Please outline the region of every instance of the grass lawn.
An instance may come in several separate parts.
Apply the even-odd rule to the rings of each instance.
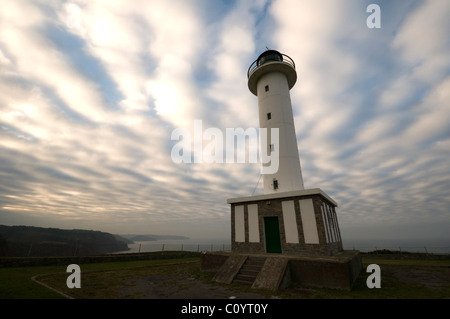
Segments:
[[[68,265],[62,265],[60,266],[10,267],[0,268],[0,299],[51,299],[55,298],[59,299],[64,298],[62,295],[35,282],[31,278],[35,276],[53,278],[61,278],[60,283],[57,279],[54,287],[59,289],[61,285],[70,292],[66,285],[66,280],[69,275],[66,271]],[[103,271],[119,269],[123,272],[129,272],[126,268],[134,268],[138,269],[142,267],[154,266],[162,264],[173,263],[177,261],[172,259],[161,259],[159,260],[138,261],[116,262],[104,263],[84,264],[80,265],[82,272],[82,280],[84,279],[83,272],[98,272],[99,276]],[[186,262],[186,259],[181,260]]]
[[[226,285],[213,282],[214,273],[200,271],[200,258],[191,258],[85,264],[80,264],[81,272],[81,289],[69,289],[66,285],[66,279],[70,274],[66,272],[66,266],[0,268],[0,299],[55,299],[64,297],[56,292],[41,285],[31,279],[34,276],[48,285],[76,298],[87,299],[122,299],[145,298],[145,291],[149,286],[138,286],[143,282],[160,291],[167,291],[169,297],[172,292],[188,289],[191,284],[196,283],[208,286],[211,292],[225,289],[239,293],[256,293],[266,298],[297,299],[334,299],[338,298],[353,299],[416,299],[438,299],[450,297],[450,260],[395,260],[369,259],[363,258],[363,269],[352,291],[345,291],[294,285],[286,289],[277,292],[252,289],[248,286],[232,284]],[[370,273],[366,273],[366,267],[370,264],[378,264],[381,269],[381,288],[375,288],[369,289],[366,284],[366,280]],[[205,295],[205,300],[210,297]]]

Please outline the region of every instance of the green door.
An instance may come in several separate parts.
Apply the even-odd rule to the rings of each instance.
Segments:
[[[264,218],[266,246],[266,251],[269,253],[281,253],[281,242],[280,237],[278,217],[266,217]]]

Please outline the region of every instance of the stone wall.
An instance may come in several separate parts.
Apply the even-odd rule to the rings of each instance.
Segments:
[[[197,257],[201,256],[201,253],[191,252],[172,253],[168,252],[166,253],[147,253],[125,254],[117,254],[93,256],[75,257],[0,257],[0,267],[12,267],[41,266],[79,264],[94,263],[123,261],[146,260],[169,259]]]
[[[351,290],[362,269],[362,263],[359,255],[356,251],[355,254],[345,261],[337,260],[319,260],[297,259],[290,259],[289,264],[290,273],[292,282],[298,283],[305,286],[323,287],[336,289]]]
[[[259,253],[266,253],[264,222],[264,217],[278,217],[282,254],[306,256],[330,256],[342,251],[342,243],[336,217],[335,205],[329,201],[325,197],[318,195],[295,196],[293,197],[246,202],[231,205],[231,221],[232,251],[238,253],[248,253],[252,254]],[[300,210],[299,200],[308,198],[312,199],[316,224],[319,240],[319,244],[311,244],[305,243],[304,232]],[[282,201],[293,201],[295,213],[299,243],[288,243],[286,239],[285,227],[282,209]],[[259,242],[250,242],[249,225],[249,217],[248,206],[256,203],[258,212]],[[235,214],[236,206],[244,206],[245,241],[240,242],[235,240],[236,236],[235,230],[236,222]],[[322,207],[326,202],[330,216],[334,214],[334,235],[330,236],[330,226],[324,224],[328,222],[323,219],[323,209]]]
[[[345,250],[335,256],[322,257],[308,257],[280,255],[277,257],[271,254],[266,254],[267,259],[272,260],[273,267],[283,266],[287,263],[283,278],[278,277],[276,270],[261,272],[258,276],[260,282],[272,282],[276,281],[279,290],[287,287],[291,284],[299,284],[303,286],[309,286],[348,290],[352,289],[355,282],[361,273],[362,267],[362,262],[361,257],[358,251],[349,251]],[[230,266],[220,267],[233,258],[237,261],[240,257],[245,258],[250,255],[243,254],[227,253],[207,253],[202,255],[202,271],[228,271],[232,275],[238,272],[240,268],[234,269],[234,272],[230,272]],[[227,282],[233,282],[231,277]],[[280,271],[285,270],[280,268]]]
[[[218,271],[228,258],[229,258],[230,254],[223,252],[219,253],[215,253],[214,252],[210,253],[206,253],[201,255],[201,269],[207,271]]]

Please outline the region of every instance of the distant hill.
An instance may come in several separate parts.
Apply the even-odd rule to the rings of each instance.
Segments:
[[[168,235],[164,235],[144,234],[139,235],[137,234],[128,234],[124,235],[118,235],[126,239],[133,241],[147,241],[168,240],[188,240],[189,238],[184,236]]]
[[[118,241],[122,241],[128,244],[133,244],[134,242],[134,241],[124,237],[120,235],[114,234],[113,235]]]
[[[128,250],[127,239],[108,233],[99,231],[75,229],[71,230],[66,230],[54,228],[45,228],[30,226],[8,226],[0,225],[0,256],[28,256],[32,257],[41,256],[82,256],[111,253]]]

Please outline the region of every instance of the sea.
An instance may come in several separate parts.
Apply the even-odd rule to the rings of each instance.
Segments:
[[[343,240],[344,249],[355,249],[364,252],[387,249],[386,250],[405,252],[413,252],[435,254],[450,254],[450,238],[438,238],[436,239],[383,239],[369,240],[365,239]]]
[[[165,240],[143,241],[136,241],[132,244],[128,244],[129,249],[128,251],[118,252],[116,253],[141,253],[145,252],[168,251],[187,251],[200,252],[223,251],[227,251],[231,250],[231,240],[223,239],[217,239],[213,240],[207,239],[183,239],[181,240]]]
[[[405,252],[414,252],[434,254],[450,254],[450,239],[426,239],[420,240],[414,239],[406,240],[371,240],[357,239],[355,240],[343,240],[343,248],[346,250],[358,250],[362,252],[366,252],[385,249],[387,250]],[[139,241],[132,244],[128,244],[129,250],[116,253],[137,253],[163,251],[189,251],[200,252],[223,251],[227,251],[231,250],[231,239],[183,239],[181,240],[166,240],[144,241]]]

